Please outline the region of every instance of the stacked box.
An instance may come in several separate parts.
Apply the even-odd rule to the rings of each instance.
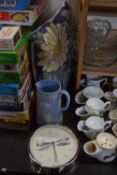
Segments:
[[[0,24],[2,24],[0,30],[0,128],[16,129],[20,130],[25,129],[30,127],[31,121],[32,116],[35,116],[35,92],[31,89],[33,89],[32,76],[30,66],[31,66],[30,61],[30,57],[28,47],[29,42],[28,37],[32,27],[23,27],[26,26],[31,26],[37,20],[41,13],[47,3],[47,0],[0,0]]]
[[[28,44],[28,34],[25,32],[22,37],[18,42],[15,49],[14,50],[6,51],[0,51],[0,83],[19,83],[24,80],[27,75],[29,71],[29,65],[30,59],[29,61]]]
[[[29,113],[30,100],[32,97],[31,93],[32,87],[32,77],[30,69],[30,58],[28,48],[28,38],[30,30],[25,30],[24,32],[17,42],[16,46],[10,50],[1,50],[0,53],[0,123],[1,125],[6,124],[13,124],[13,122],[15,126],[17,124],[24,125],[29,125],[28,121],[29,119]],[[12,28],[13,29],[19,29],[19,27],[10,27],[9,26],[9,30]],[[10,39],[11,43],[14,39],[15,33]],[[6,34],[5,37],[1,39],[7,42],[7,39]],[[8,29],[8,28],[4,27],[6,29]],[[9,39],[9,34],[8,37]]]
[[[10,27],[6,26],[7,27],[2,27],[0,31],[0,50],[14,50],[14,49],[21,37],[21,34],[20,27],[17,26],[13,27],[14,26]]]
[[[0,0],[0,10],[24,10],[30,5],[31,1],[32,0]]]
[[[47,2],[47,0],[36,0],[32,2],[34,2],[34,3],[30,5],[27,9],[23,10],[13,10],[11,9],[7,11],[2,9],[1,11],[0,9],[0,24],[5,24],[9,25],[8,24],[24,26],[32,26],[33,24],[38,18],[41,14],[41,13],[45,6]],[[23,1],[25,0],[21,0]]]

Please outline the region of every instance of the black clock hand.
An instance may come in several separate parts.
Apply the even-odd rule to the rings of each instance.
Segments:
[[[55,146],[54,142],[52,142],[52,144],[54,152],[55,158],[55,162],[58,161],[58,158]]]
[[[36,146],[38,147],[38,150],[42,150],[48,148],[54,143],[54,145],[58,145],[63,146],[69,144],[68,140],[70,139],[68,137],[64,137],[66,138],[59,139],[55,141],[47,142],[39,143],[38,142]]]

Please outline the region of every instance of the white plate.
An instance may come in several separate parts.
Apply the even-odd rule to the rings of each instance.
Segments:
[[[85,97],[90,98],[102,98],[104,95],[104,93],[102,89],[98,87],[94,86],[89,86],[85,88],[84,89],[82,92]]]
[[[83,95],[82,90],[78,92],[75,96],[75,102],[78,104],[85,104],[85,103],[87,100],[87,98]]]

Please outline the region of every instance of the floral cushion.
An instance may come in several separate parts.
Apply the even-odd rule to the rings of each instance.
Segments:
[[[37,81],[41,79],[58,79],[62,84],[66,84],[69,80],[71,69],[70,64],[71,66],[72,48],[72,21],[70,20],[71,16],[71,10],[67,2],[65,0],[62,5],[58,10],[54,16],[45,23],[37,28],[36,30],[32,32],[30,37],[31,41],[31,54],[33,69],[34,77],[35,81]]]

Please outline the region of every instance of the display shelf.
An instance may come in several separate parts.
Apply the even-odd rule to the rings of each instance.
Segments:
[[[85,65],[83,65],[82,72],[82,74],[94,74],[99,75],[112,77],[113,76],[117,76],[117,61],[116,63],[110,66],[106,67],[102,68],[104,67],[100,68],[99,67],[95,68],[97,67],[92,67]]]
[[[85,56],[89,55],[85,52],[86,50],[85,43],[86,45],[87,27],[87,21],[90,14],[91,16],[91,12],[93,11],[93,15],[97,16],[98,19],[98,15],[107,17],[106,18],[106,20],[110,19],[111,22],[113,20],[110,18],[114,17],[113,24],[114,24],[112,27],[111,32],[113,32],[117,34],[117,26],[115,25],[117,16],[115,9],[117,10],[117,1],[111,1],[107,0],[106,2],[104,1],[99,1],[85,0],[81,0],[82,4],[81,13],[81,21],[79,26],[81,27],[79,28],[78,29],[80,38],[79,43],[79,48],[77,68],[76,83],[76,89],[79,89],[80,87],[80,83],[81,75],[84,74],[92,74],[106,76],[110,77],[117,76],[117,63],[116,58],[114,63],[107,66],[103,66],[102,68],[102,65],[97,67],[96,65],[94,66],[83,64],[84,62]],[[98,8],[100,9],[98,10],[94,8],[93,9],[92,11],[90,7],[93,7],[93,5],[97,8],[99,3],[101,7],[103,7],[102,6],[106,8],[108,6],[109,8],[107,11],[101,9],[103,8]],[[91,57],[92,56],[88,57],[93,61],[95,61],[97,62],[98,60],[92,58],[95,58],[95,54]],[[110,46],[107,51],[111,50],[111,45],[112,47],[111,43]],[[110,11],[109,9],[113,9],[113,11]],[[106,61],[106,56],[104,56],[105,58],[105,63]],[[114,29],[113,31],[113,27],[114,25]],[[103,55],[102,53],[102,57],[103,59]],[[112,4],[115,3],[116,5]],[[107,56],[108,58],[108,53]],[[101,54],[100,57],[101,59]],[[110,60],[110,57],[109,58]]]
[[[101,9],[101,8],[106,9],[109,8],[107,9],[113,8],[117,8],[117,1],[115,0],[106,0],[106,3],[105,0],[90,0],[90,7],[93,8],[99,9],[97,8]]]

